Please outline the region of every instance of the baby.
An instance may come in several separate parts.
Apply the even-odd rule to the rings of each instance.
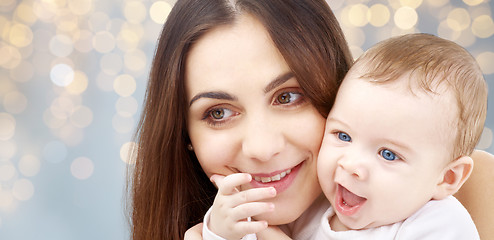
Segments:
[[[480,239],[477,230],[468,212],[453,196],[468,178],[473,168],[473,161],[469,156],[473,151],[482,133],[487,109],[487,85],[475,60],[467,51],[455,43],[427,34],[409,34],[386,40],[375,45],[359,58],[346,76],[338,92],[335,103],[327,119],[324,137],[318,157],[317,170],[319,181],[326,197],[332,204],[319,221],[309,222],[317,225],[310,239]],[[224,239],[220,236],[242,236],[246,239],[257,239],[254,234],[267,227],[267,222],[242,219],[235,226],[208,226],[219,223],[210,223],[206,216],[203,232],[204,239]],[[240,173],[224,177],[215,175],[211,178],[218,186],[223,195],[239,194],[236,187],[248,182],[252,179],[248,174]],[[267,194],[268,189],[258,189],[259,196],[231,205],[236,207],[246,206],[242,216],[253,216],[267,210],[260,208],[246,208],[250,204],[268,199],[277,193]],[[271,228],[261,233],[266,238],[289,239],[281,230]],[[211,229],[223,229],[217,236]]]
[[[318,177],[324,193],[332,205],[324,215],[320,227],[312,239],[480,239],[469,213],[453,196],[468,178],[473,169],[473,160],[469,157],[481,136],[486,115],[487,97],[487,85],[475,60],[467,51],[455,43],[427,34],[410,34],[389,39],[374,46],[358,59],[345,78],[339,90],[335,104],[327,118],[325,134],[318,158]]]

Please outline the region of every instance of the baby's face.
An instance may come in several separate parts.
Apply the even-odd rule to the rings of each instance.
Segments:
[[[336,102],[328,117],[323,141],[318,158],[317,168],[319,181],[326,196],[336,211],[339,221],[351,229],[371,228],[400,221],[408,217],[434,197],[437,185],[442,182],[446,166],[449,162],[454,141],[453,122],[457,112],[452,94],[444,91],[437,95],[427,94],[421,90],[414,90],[413,95],[408,89],[408,81],[401,79],[391,84],[379,85],[359,78],[357,74],[351,72],[345,79],[338,93]]]

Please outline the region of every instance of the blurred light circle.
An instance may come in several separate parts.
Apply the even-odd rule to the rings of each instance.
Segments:
[[[126,19],[131,23],[138,24],[142,22],[146,19],[146,8],[142,2],[136,1],[127,1],[124,5],[124,7],[123,12]]]
[[[117,37],[117,45],[121,50],[126,51],[131,50],[137,48],[138,45],[140,40],[140,36],[133,31],[129,29],[122,29],[119,33]]]
[[[483,150],[490,148],[492,144],[493,138],[493,133],[491,129],[486,127],[484,127],[481,137],[476,147],[477,148]]]
[[[480,4],[485,1],[483,0],[463,0],[464,3],[470,6],[475,6]]]
[[[17,23],[12,26],[10,30],[9,39],[11,44],[17,47],[25,47],[32,43],[33,39],[33,33],[29,27],[23,24]]]
[[[350,46],[354,45],[355,46],[361,47],[365,42],[366,38],[366,36],[364,32],[361,28],[347,28],[344,30],[344,34],[347,41]]]
[[[349,16],[348,17],[350,23],[354,26],[361,27],[365,26],[368,22],[368,18],[367,18],[369,10],[369,9],[366,5],[362,4],[356,4],[352,6],[351,6],[348,12]]]
[[[13,47],[7,45],[2,42],[0,42],[0,65],[3,65],[9,61],[10,61],[11,53]]]
[[[471,18],[467,10],[462,8],[455,8],[448,14],[447,21],[448,26],[452,29],[456,31],[461,31],[469,27],[470,26]]]
[[[126,52],[124,56],[124,63],[127,69],[129,69],[133,71],[139,71],[145,69],[147,60],[147,56],[146,55],[143,51],[135,49],[136,50],[131,50]]]
[[[80,157],[75,159],[72,163],[70,167],[71,174],[76,178],[80,180],[83,180],[89,178],[93,173],[94,169],[94,165],[92,161],[88,158],[84,157]]]
[[[107,53],[112,51],[115,47],[115,40],[114,36],[110,33],[106,31],[100,31],[95,34],[92,39],[93,47],[95,50],[101,53]]]
[[[16,174],[16,168],[10,163],[6,163],[8,164],[0,164],[0,181],[8,181],[12,179],[13,179]]]
[[[0,112],[0,139],[1,141],[5,141],[11,139],[14,135],[15,134],[16,122],[15,118],[11,115],[7,113],[3,112]]]
[[[75,108],[75,105],[73,101],[69,98],[64,96],[60,96],[60,97],[54,99],[50,105],[50,109],[53,115],[59,118],[66,119],[67,119]]]
[[[16,181],[15,181],[13,185],[12,192],[13,196],[17,199],[22,201],[26,201],[30,199],[34,194],[34,185],[27,179],[20,179]]]
[[[21,61],[18,66],[10,70],[10,74],[11,78],[17,82],[27,82],[33,78],[34,74],[34,67],[32,63],[27,61]]]
[[[1,208],[5,209],[10,207],[13,203],[14,202],[14,198],[11,191],[5,190],[1,189],[3,190],[0,190],[0,208]]]
[[[121,160],[127,164],[135,164],[137,150],[138,150],[137,146],[139,146],[134,142],[127,142],[122,145],[120,149],[120,156]]]
[[[383,26],[389,22],[390,18],[390,12],[387,6],[386,6],[382,4],[375,4],[369,8],[368,15],[368,20],[370,24],[376,27],[380,27]]]
[[[16,91],[17,87],[16,86],[7,76],[3,75],[0,74],[0,100],[6,94],[13,91]]]
[[[76,127],[80,128],[84,128],[90,125],[93,120],[93,115],[92,110],[85,106],[78,106],[73,112],[70,118],[72,124]]]
[[[457,40],[461,34],[461,32],[459,31],[454,30],[448,26],[448,24],[446,20],[443,21],[439,23],[437,31],[439,37],[447,39],[453,41]]]
[[[75,49],[80,52],[82,53],[86,53],[90,52],[93,48],[92,41],[93,36],[92,32],[91,32],[87,30],[79,30],[75,37],[74,45],[73,43]]]
[[[52,129],[54,129],[62,127],[67,121],[67,117],[60,117],[56,116],[52,113],[51,109],[48,109],[44,111],[43,118],[45,125]]]
[[[123,117],[132,117],[137,112],[138,106],[137,100],[134,97],[131,96],[127,97],[121,97],[117,100],[116,105],[116,110],[119,115]]]
[[[57,163],[62,162],[66,158],[68,151],[66,146],[63,142],[55,140],[48,143],[44,146],[42,153],[43,158],[47,161],[51,163]]]
[[[107,54],[103,55],[100,61],[100,66],[103,72],[104,72],[109,75],[116,75],[121,72],[121,71],[123,67],[123,62],[122,57],[118,54],[112,53]]]
[[[136,88],[136,83],[134,79],[131,75],[125,74],[121,75],[120,75],[114,80],[113,87],[114,91],[119,95],[122,97],[126,97],[130,96],[135,92]]]
[[[90,31],[95,32],[106,31],[108,23],[110,18],[109,17],[106,13],[102,12],[93,12],[95,13],[91,13],[88,20],[88,26]]]
[[[0,64],[3,68],[8,69],[12,69],[18,66],[22,60],[22,56],[18,49],[14,47],[8,45],[4,45],[0,43]]]
[[[57,19],[57,29],[62,32],[67,32],[69,33],[77,31],[79,27],[79,17],[73,14],[67,13],[69,12],[64,12],[64,13],[58,16]]]
[[[83,130],[72,125],[65,125],[58,129],[58,137],[68,146],[75,146],[79,145],[82,141],[84,137],[84,133]]]
[[[99,89],[103,91],[108,92],[113,91],[113,82],[115,77],[111,75],[109,75],[102,71],[96,77],[96,84]]]
[[[456,43],[463,47],[469,47],[474,45],[477,39],[469,29],[466,29],[460,32],[460,36],[455,40]]]
[[[121,134],[132,132],[135,126],[134,125],[134,119],[131,117],[123,117],[118,114],[115,114],[112,119],[112,125],[114,129],[117,133],[123,133]]]
[[[34,13],[32,6],[29,4],[23,3],[19,3],[15,11],[15,14],[16,18],[22,21],[27,24],[31,25],[38,20],[35,14]]]
[[[471,28],[474,35],[480,38],[487,38],[493,35],[494,33],[494,23],[492,19],[489,15],[482,15],[476,18],[475,18],[472,24]]]
[[[422,3],[422,0],[401,0],[399,1],[402,6],[405,6],[410,7],[415,9],[419,7]]]
[[[449,2],[449,0],[428,0],[428,4],[433,7],[439,7],[443,6]]]
[[[69,65],[61,63],[54,66],[52,68],[50,72],[50,76],[53,83],[58,86],[64,87],[69,85],[74,79],[74,70]]]
[[[401,7],[395,12],[394,19],[395,24],[398,28],[406,30],[406,29],[410,29],[412,28],[417,24],[418,18],[417,12],[413,8],[407,7]]]
[[[0,161],[3,159],[11,159],[15,155],[17,151],[17,147],[14,141],[4,141],[0,140]]]
[[[19,161],[18,166],[20,173],[27,177],[32,177],[38,174],[41,164],[40,160],[35,156],[33,155],[24,155]]]
[[[71,12],[77,15],[84,15],[89,14],[92,8],[92,1],[90,0],[68,0],[68,6]]]
[[[23,94],[17,91],[13,91],[13,92],[8,93],[5,95],[3,105],[6,111],[13,114],[17,114],[21,113],[26,109],[28,100],[27,99]]]
[[[50,52],[54,55],[58,57],[65,57],[71,54],[73,50],[73,44],[72,39],[67,36],[62,34],[59,34],[51,38],[49,45]]]
[[[88,84],[88,79],[85,73],[80,71],[75,71],[74,74],[74,79],[67,87],[66,85],[66,90],[71,94],[77,95],[82,93],[85,91],[86,91]]]
[[[149,11],[150,17],[154,22],[160,24],[164,24],[170,12],[171,12],[172,6],[168,3],[164,1],[155,1],[151,6]]]
[[[476,61],[477,61],[481,69],[484,74],[489,75],[494,73],[494,52],[487,51],[481,53],[476,57]]]
[[[48,2],[44,1],[34,1],[33,4],[33,11],[36,16],[41,20],[45,22],[52,22],[54,19],[56,15],[55,11],[52,7],[51,9]]]

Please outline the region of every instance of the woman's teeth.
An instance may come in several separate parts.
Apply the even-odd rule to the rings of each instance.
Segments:
[[[260,182],[264,183],[268,183],[274,181],[278,181],[285,177],[286,175],[290,174],[291,170],[292,169],[289,169],[285,171],[270,177],[257,177],[259,176],[254,177],[254,180]]]

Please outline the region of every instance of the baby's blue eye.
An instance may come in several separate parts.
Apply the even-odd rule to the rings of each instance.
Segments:
[[[352,141],[351,140],[351,137],[347,134],[343,132],[339,132],[338,134],[338,138],[343,141],[348,142]]]
[[[385,160],[392,161],[399,159],[399,158],[396,154],[391,151],[387,149],[384,149],[380,151],[380,154]]]

